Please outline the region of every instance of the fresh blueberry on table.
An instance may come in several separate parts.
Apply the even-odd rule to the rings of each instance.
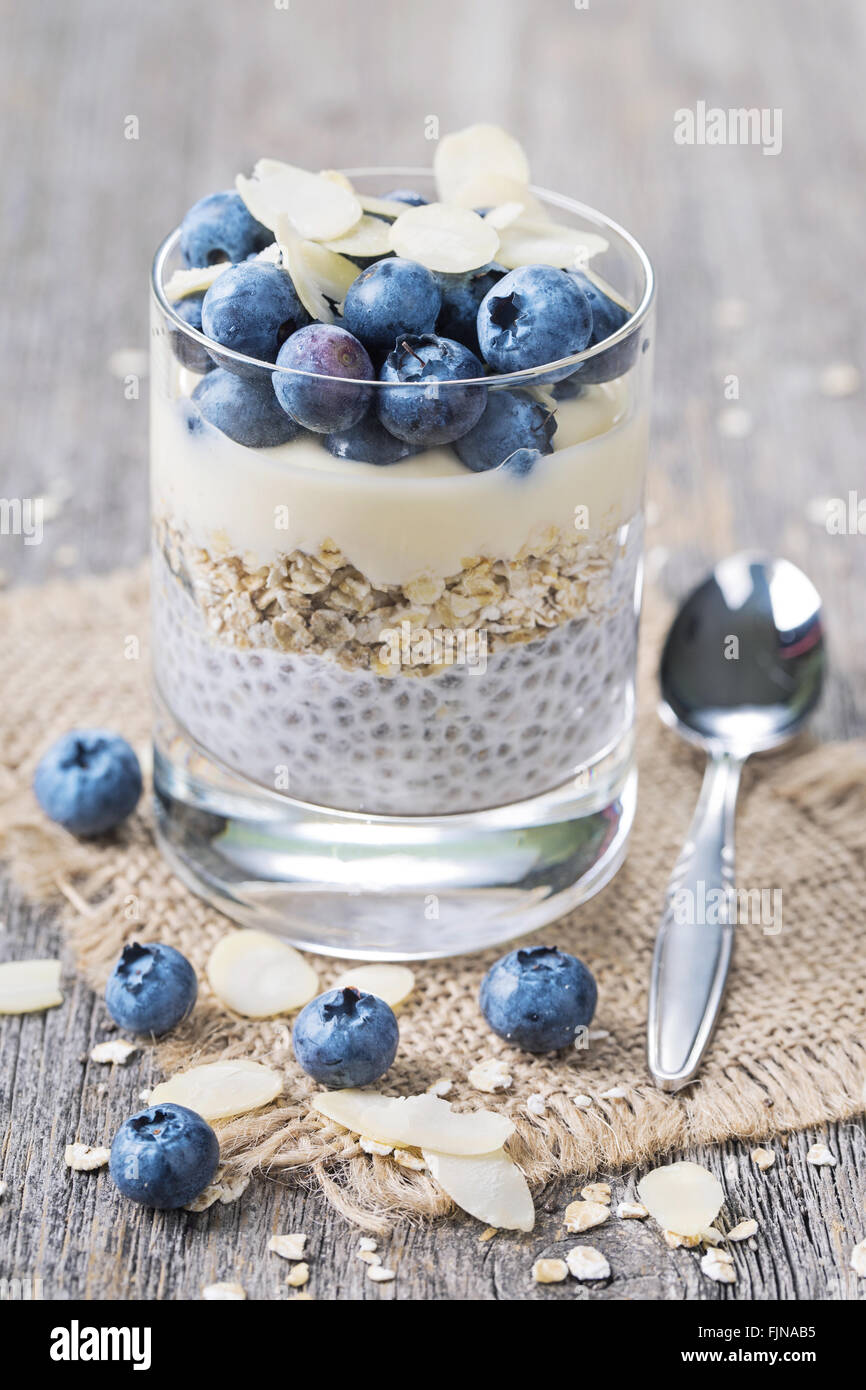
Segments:
[[[300,329],[285,341],[277,356],[277,366],[287,370],[273,372],[273,388],[280,406],[297,422],[308,429],[321,433],[350,428],[362,419],[369,406],[372,388],[360,384],[375,378],[373,365],[362,343],[346,329],[322,323],[313,323]],[[320,377],[345,378],[346,384],[335,381],[322,381]]]
[[[526,1051],[539,1053],[556,1050],[574,1043],[578,1030],[589,1025],[594,1014],[597,998],[596,982],[587,967],[577,958],[554,947],[539,946],[514,950],[497,961],[485,975],[480,992],[480,1006],[489,1025],[500,1037]]]
[[[170,344],[175,357],[183,367],[200,374],[207,373],[213,369],[214,363],[206,348],[178,330],[172,329],[170,333]],[[175,302],[172,306],[176,314],[188,325],[202,333],[202,305],[204,297],[204,290]]]
[[[219,1165],[219,1145],[212,1127],[195,1112],[172,1101],[142,1110],[127,1119],[116,1134],[111,1147],[109,1169],[111,1177],[120,1192],[129,1199],[157,1209],[176,1209],[191,1203],[212,1181]]]
[[[378,418],[388,431],[406,442],[416,446],[430,446],[452,442],[471,430],[484,412],[487,396],[487,385],[461,386],[459,381],[483,376],[484,370],[478,358],[461,343],[433,334],[402,337],[385,361],[379,378],[385,382],[419,383],[416,389],[384,390],[377,393]]]
[[[191,1012],[197,998],[197,978],[193,968],[185,956],[171,946],[159,942],[145,943],[133,942],[125,946],[106,986],[105,999],[110,1014],[119,1027],[137,1034],[162,1035],[177,1025]]]
[[[481,472],[498,466],[519,453],[548,454],[552,452],[556,421],[554,413],[524,390],[494,390],[489,393],[486,409],[476,425],[453,445],[462,463],[472,471]]]
[[[441,296],[441,307],[436,326],[436,333],[463,343],[478,355],[480,351],[477,332],[477,317],[480,304],[489,291],[502,279],[506,272],[504,268],[494,263],[486,267],[460,274],[436,272],[435,277]]]
[[[371,412],[358,423],[350,428],[336,431],[326,436],[323,442],[326,450],[336,458],[366,462],[377,465],[389,465],[411,456],[417,452],[416,448],[391,434],[382,425],[375,414]]]
[[[419,206],[426,205],[428,200],[414,190],[399,188],[382,195],[384,200],[404,203],[410,206]]]
[[[300,434],[300,427],[281,407],[275,396],[269,374],[262,372],[258,381],[247,380],[223,369],[216,369],[197,384],[191,398],[203,419],[236,442],[251,448],[269,448],[290,442]]]
[[[433,331],[441,305],[440,290],[432,273],[419,263],[398,257],[378,260],[360,273],[348,289],[343,310],[346,327],[371,351],[378,353],[390,351],[399,336],[427,334]]]
[[[582,351],[589,341],[592,330],[592,311],[588,298],[576,281],[566,271],[543,265],[527,265],[509,272],[487,293],[478,310],[477,331],[482,354],[490,366],[502,373],[536,367]]]
[[[180,236],[180,248],[187,266],[202,267],[224,262],[238,263],[263,250],[274,242],[273,233],[251,215],[237,192],[230,190],[207,195],[192,206],[181,223]]]
[[[247,262],[232,267],[220,275],[206,292],[202,307],[203,332],[216,343],[257,360],[273,363],[284,341],[310,320],[298,297],[289,273],[274,265],[262,262]],[[213,354],[219,365],[242,376],[258,376],[258,369],[242,363],[236,363],[220,354]]]
[[[590,303],[593,317],[593,325],[588,347],[596,346],[618,331],[628,321],[629,313],[597,287],[584,272],[576,270],[568,273],[586,295]],[[622,375],[631,367],[637,354],[639,334],[633,332],[629,337],[605,352],[600,353],[583,363],[576,374],[583,385],[600,384]]]
[[[58,740],[41,758],[34,775],[33,788],[39,804],[48,817],[75,835],[85,837],[100,835],[114,828],[135,810],[142,791],[142,776],[136,753],[123,738],[104,729],[71,730]]]
[[[378,997],[349,986],[327,992],[308,1003],[297,1017],[291,1039],[299,1066],[319,1083],[336,1089],[365,1086],[379,1079],[392,1066],[400,1039],[397,1021],[391,1008]]]

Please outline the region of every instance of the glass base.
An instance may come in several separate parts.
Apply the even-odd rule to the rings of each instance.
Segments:
[[[597,892],[609,881],[624,859],[637,799],[632,730],[559,788],[523,801],[479,812],[425,818],[366,815],[309,805],[269,791],[218,766],[191,742],[163,707],[157,711],[154,753],[154,776],[157,835],[161,849],[178,876],[197,894],[243,926],[273,931],[300,948],[321,954],[372,960],[407,960],[450,956],[484,949],[548,924]]]

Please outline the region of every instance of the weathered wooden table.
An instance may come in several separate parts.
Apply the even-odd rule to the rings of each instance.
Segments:
[[[188,205],[266,152],[311,166],[430,162],[429,117],[447,130],[477,119],[498,119],[524,139],[538,180],[603,208],[638,233],[654,257],[660,284],[649,569],[675,594],[725,550],[754,545],[781,551],[808,568],[825,597],[834,640],[833,677],[817,726],[824,737],[861,736],[866,728],[866,645],[862,621],[866,539],[825,529],[824,502],[863,488],[863,395],[846,365],[862,360],[866,135],[859,80],[866,48],[866,10],[854,0],[819,7],[806,0],[660,0],[640,6],[621,0],[442,0],[435,6],[344,0],[185,0],[119,8],[99,0],[7,7],[0,86],[7,149],[1,263],[8,277],[0,323],[5,438],[2,495],[54,499],[42,546],[0,536],[0,563],[9,582],[36,583],[57,571],[101,571],[140,560],[146,549],[146,392],[129,389],[147,346],[147,273],[152,248]],[[253,1298],[286,1298],[285,1265],[262,1252],[272,1231],[307,1230],[315,1297],[394,1299],[856,1298],[866,1293],[847,1268],[846,1250],[864,1234],[866,1135],[860,1122],[837,1127],[827,1137],[840,1162],[834,1171],[804,1163],[815,1133],[793,1136],[772,1174],[760,1178],[740,1144],[697,1153],[766,1227],[734,1292],[701,1277],[694,1252],[664,1250],[656,1235],[616,1221],[597,1234],[617,1274],[608,1290],[531,1286],[528,1266],[552,1239],[573,1184],[545,1194],[535,1234],[480,1243],[478,1223],[463,1219],[397,1232],[386,1251],[398,1281],[377,1287],[354,1256],[358,1235],[312,1196],[282,1183],[258,1181],[240,1203],[183,1219],[115,1204],[106,1179],[68,1173],[62,1149],[76,1133],[104,1132],[105,1074],[87,1061],[100,1006],[80,984],[60,1010],[1,1023],[1,1094],[12,1097],[1,1121],[0,1277],[41,1278],[44,1298],[194,1299],[205,1281],[239,1279]],[[676,143],[676,111],[698,106],[766,108],[781,150]],[[2,906],[7,954],[52,954],[59,946],[54,920],[9,892]],[[135,1066],[113,1077],[111,1107],[134,1109],[147,1072]],[[637,1174],[614,1178],[614,1201],[633,1193]]]

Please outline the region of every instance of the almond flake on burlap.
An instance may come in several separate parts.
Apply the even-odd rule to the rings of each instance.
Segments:
[[[671,1096],[651,1086],[644,1060],[646,993],[654,933],[666,883],[685,836],[700,785],[700,758],[661,726],[655,713],[654,675],[659,644],[669,615],[651,593],[643,624],[639,807],[628,861],[605,892],[539,936],[581,956],[597,975],[600,1003],[597,1024],[612,1033],[601,1047],[537,1058],[508,1048],[490,1033],[476,1004],[480,977],[500,951],[415,966],[416,990],[400,1011],[400,1052],[381,1089],[390,1094],[419,1094],[446,1073],[455,1080],[448,1098],[460,1108],[477,1108],[479,1097],[465,1078],[480,1058],[500,1057],[514,1077],[508,1091],[483,1096],[485,1106],[508,1114],[517,1128],[508,1150],[534,1186],[559,1174],[583,1180],[691,1143],[740,1138],[755,1143],[791,1129],[845,1118],[863,1110],[866,1072],[866,1005],[858,972],[845,967],[857,956],[866,882],[866,746],[861,743],[814,745],[802,740],[783,753],[753,760],[746,770],[737,827],[739,885],[782,891],[782,932],[773,935],[752,924],[739,927],[726,1006],[697,1086]],[[366,1155],[353,1137],[308,1107],[315,1084],[293,1062],[281,1021],[232,1018],[210,991],[204,967],[229,923],[179,884],[155,848],[147,799],[128,823],[102,842],[80,843],[44,820],[29,789],[35,762],[49,744],[72,725],[107,726],[125,735],[145,758],[149,731],[147,598],[143,572],[113,574],[0,594],[0,676],[4,697],[0,721],[0,853],[25,894],[60,902],[67,937],[88,980],[99,991],[124,941],[138,933],[176,945],[193,961],[200,979],[199,1001],[190,1019],[155,1047],[155,1061],[165,1074],[227,1057],[255,1058],[285,1071],[287,1101],[218,1125],[227,1174],[287,1170],[313,1177],[336,1208],[365,1228],[383,1232],[396,1216],[445,1214],[451,1205],[429,1174]],[[588,1110],[574,1105],[575,1094],[602,1095],[616,1085],[626,1088],[627,1100],[599,1100]],[[543,1126],[527,1112],[530,1095],[547,1098]],[[141,640],[141,660],[125,659],[130,635]],[[129,921],[129,899],[140,902],[140,922]]]

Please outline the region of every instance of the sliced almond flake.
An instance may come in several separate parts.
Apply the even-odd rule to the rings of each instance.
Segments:
[[[758,1229],[758,1224],[756,1220],[752,1219],[746,1219],[739,1223],[727,1233],[727,1240],[737,1242],[745,1240],[755,1235]]]
[[[164,286],[164,294],[170,303],[208,290],[220,275],[230,268],[231,262],[220,262],[210,266],[175,270]]]
[[[235,1282],[219,1282],[201,1287],[201,1298],[206,1301],[241,1301],[247,1298],[246,1292],[240,1284]]]
[[[466,1076],[470,1085],[476,1089],[486,1093],[494,1093],[498,1091],[508,1089],[512,1084],[513,1078],[507,1064],[501,1059],[496,1058],[484,1060],[472,1067]]]
[[[60,985],[61,964],[60,960],[44,959],[35,959],[0,963],[0,1014],[12,1015],[40,1011],[60,1005],[63,1001]]]
[[[641,1220],[646,1219],[649,1215],[648,1209],[641,1203],[629,1202],[624,1201],[618,1204],[616,1214],[619,1219],[626,1220],[630,1219],[637,1220]]]
[[[362,209],[365,213],[374,214],[394,219],[402,214],[406,209],[407,203],[395,200],[366,195],[358,195]]]
[[[619,1086],[600,1092],[600,1098],[609,1100],[618,1099],[623,1099],[627,1098],[627,1092],[625,1088]]]
[[[396,1276],[395,1271],[380,1265],[376,1266],[368,1266],[367,1275],[373,1282],[384,1283],[393,1281]]]
[[[751,1158],[760,1171],[766,1171],[772,1167],[776,1160],[776,1153],[765,1148],[758,1147],[751,1151]]]
[[[376,1251],[378,1247],[378,1242],[374,1239],[370,1237],[362,1237],[359,1239],[358,1248],[359,1252],[361,1251],[372,1252]]]
[[[501,1229],[530,1231],[535,1224],[535,1211],[530,1191],[524,1176],[502,1149],[473,1156],[457,1156],[424,1150],[424,1157],[433,1178],[462,1210],[488,1225]]]
[[[283,1075],[257,1062],[246,1059],[235,1059],[205,1064],[178,1074],[154,1088],[150,1098],[151,1105],[172,1101],[190,1108],[207,1120],[222,1119],[249,1112],[267,1105],[279,1095],[283,1087]]]
[[[467,1154],[488,1154],[500,1149],[514,1131],[514,1125],[507,1117],[487,1110],[464,1113],[455,1113],[447,1102],[429,1094],[399,1098],[388,1097],[372,1092],[348,1089],[340,1091],[316,1093],[312,1098],[312,1107],[317,1111],[355,1134],[362,1134],[383,1142],[445,1153]]]
[[[866,1278],[866,1238],[855,1246],[852,1251],[850,1265],[852,1270],[861,1278]]]
[[[591,259],[607,250],[609,243],[601,235],[560,224],[548,223],[542,220],[522,217],[501,230],[496,260],[510,270],[520,266],[541,264],[566,269],[583,269]]]
[[[697,1164],[685,1161],[666,1165],[652,1170],[638,1184],[638,1196],[654,1218],[663,1228],[685,1236],[695,1235],[713,1223],[723,1203],[724,1195],[720,1182],[709,1170]]]
[[[66,1146],[64,1154],[64,1162],[70,1168],[77,1171],[90,1171],[103,1167],[110,1161],[110,1149],[103,1147],[96,1147],[81,1143],[74,1143]]]
[[[331,985],[331,989],[353,987],[377,997],[393,1008],[404,1002],[411,994],[415,987],[415,976],[411,969],[405,966],[393,964],[360,964],[344,971]]]
[[[611,1036],[609,1030],[603,1029],[590,1029],[587,1036],[589,1042],[593,1042],[605,1040]]]
[[[360,1146],[366,1153],[381,1156],[387,1156],[393,1152],[393,1146],[385,1144],[375,1140],[360,1136],[359,1141]]]
[[[699,1234],[699,1238],[702,1243],[707,1246],[716,1247],[723,1243],[728,1238],[718,1228],[711,1226],[701,1230]]]
[[[471,210],[440,203],[434,203],[416,207],[408,207],[389,228],[390,245],[397,255],[420,263],[431,270],[450,273],[460,273],[480,268],[496,258],[499,245],[499,237],[494,227]]]
[[[292,1287],[303,1287],[309,1280],[310,1274],[309,1267],[304,1261],[295,1265],[290,1272],[286,1279],[286,1284]]]
[[[589,1095],[583,1094],[579,1094],[573,1097],[573,1104],[578,1108],[584,1110],[589,1109],[592,1104],[592,1099]]]
[[[568,1267],[565,1260],[557,1258],[540,1258],[533,1263],[531,1272],[534,1282],[540,1284],[558,1283],[564,1281],[568,1274]]]
[[[736,1274],[730,1254],[722,1250],[710,1249],[702,1257],[700,1261],[701,1271],[714,1282],[732,1284],[736,1282]]]
[[[399,1165],[409,1170],[416,1171],[426,1171],[427,1166],[422,1155],[403,1149],[396,1149],[393,1154],[393,1160]]]
[[[252,180],[239,175],[236,180],[237,190],[252,215],[270,229],[275,232],[280,214],[287,215],[299,237],[323,242],[342,236],[358,222],[362,215],[360,203],[354,193],[332,179],[278,161],[260,160],[255,167]]]
[[[525,212],[525,203],[512,201],[503,203],[489,209],[487,213],[483,214],[485,221],[495,228],[498,232],[512,224]]]
[[[495,1227],[488,1227],[478,1236],[478,1243],[486,1243],[493,1239],[498,1233],[498,1229]]]
[[[124,1039],[112,1039],[96,1044],[90,1052],[90,1060],[102,1064],[126,1065],[135,1054],[140,1050],[138,1045]]]
[[[609,1184],[599,1182],[588,1185],[581,1189],[581,1196],[587,1201],[600,1203],[604,1205],[610,1205],[611,1201],[611,1188]]]
[[[374,1251],[360,1250],[356,1252],[358,1258],[363,1262],[369,1265],[373,1265],[378,1266],[382,1264],[382,1257]]]
[[[604,1279],[609,1278],[611,1273],[609,1262],[599,1249],[589,1246],[575,1246],[566,1254],[566,1262],[569,1271],[574,1278],[582,1281]]]
[[[237,930],[227,934],[214,947],[207,964],[207,976],[212,989],[225,1006],[244,1017],[263,1018],[290,1012],[301,1007],[317,994],[319,985],[317,973],[298,951],[272,934],[254,930]]]
[[[519,184],[528,184],[530,176],[529,163],[525,152],[517,140],[503,129],[491,123],[478,123],[442,137],[437,144],[433,166],[439,197],[444,201],[453,200],[463,186],[479,174],[497,174],[513,179]]]
[[[306,1233],[296,1232],[292,1233],[280,1234],[271,1237],[268,1244],[268,1250],[287,1260],[299,1260],[303,1259],[307,1237]]]
[[[817,1143],[810,1148],[806,1156],[806,1161],[813,1166],[836,1166],[837,1160],[826,1145],[822,1143]]]
[[[527,1098],[526,1107],[529,1113],[542,1118],[546,1114],[547,1108],[547,1104],[546,1097],[540,1093],[533,1093]]]
[[[283,267],[288,271],[303,306],[313,319],[330,324],[334,322],[334,313],[323,286],[310,267],[304,247],[314,243],[308,243],[298,236],[287,216],[283,214],[278,217],[276,232],[280,248]],[[336,255],[325,248],[321,248],[328,255]]]
[[[390,231],[390,224],[380,218],[364,214],[350,231],[340,238],[329,239],[323,243],[328,249],[345,256],[384,257],[391,252]]]
[[[566,1207],[564,1214],[565,1227],[568,1233],[580,1233],[584,1231],[604,1224],[610,1216],[610,1209],[606,1204],[596,1201],[579,1200],[571,1203]]]
[[[443,1077],[433,1082],[427,1089],[427,1093],[443,1098],[448,1095],[453,1088],[453,1081],[451,1078]]]

